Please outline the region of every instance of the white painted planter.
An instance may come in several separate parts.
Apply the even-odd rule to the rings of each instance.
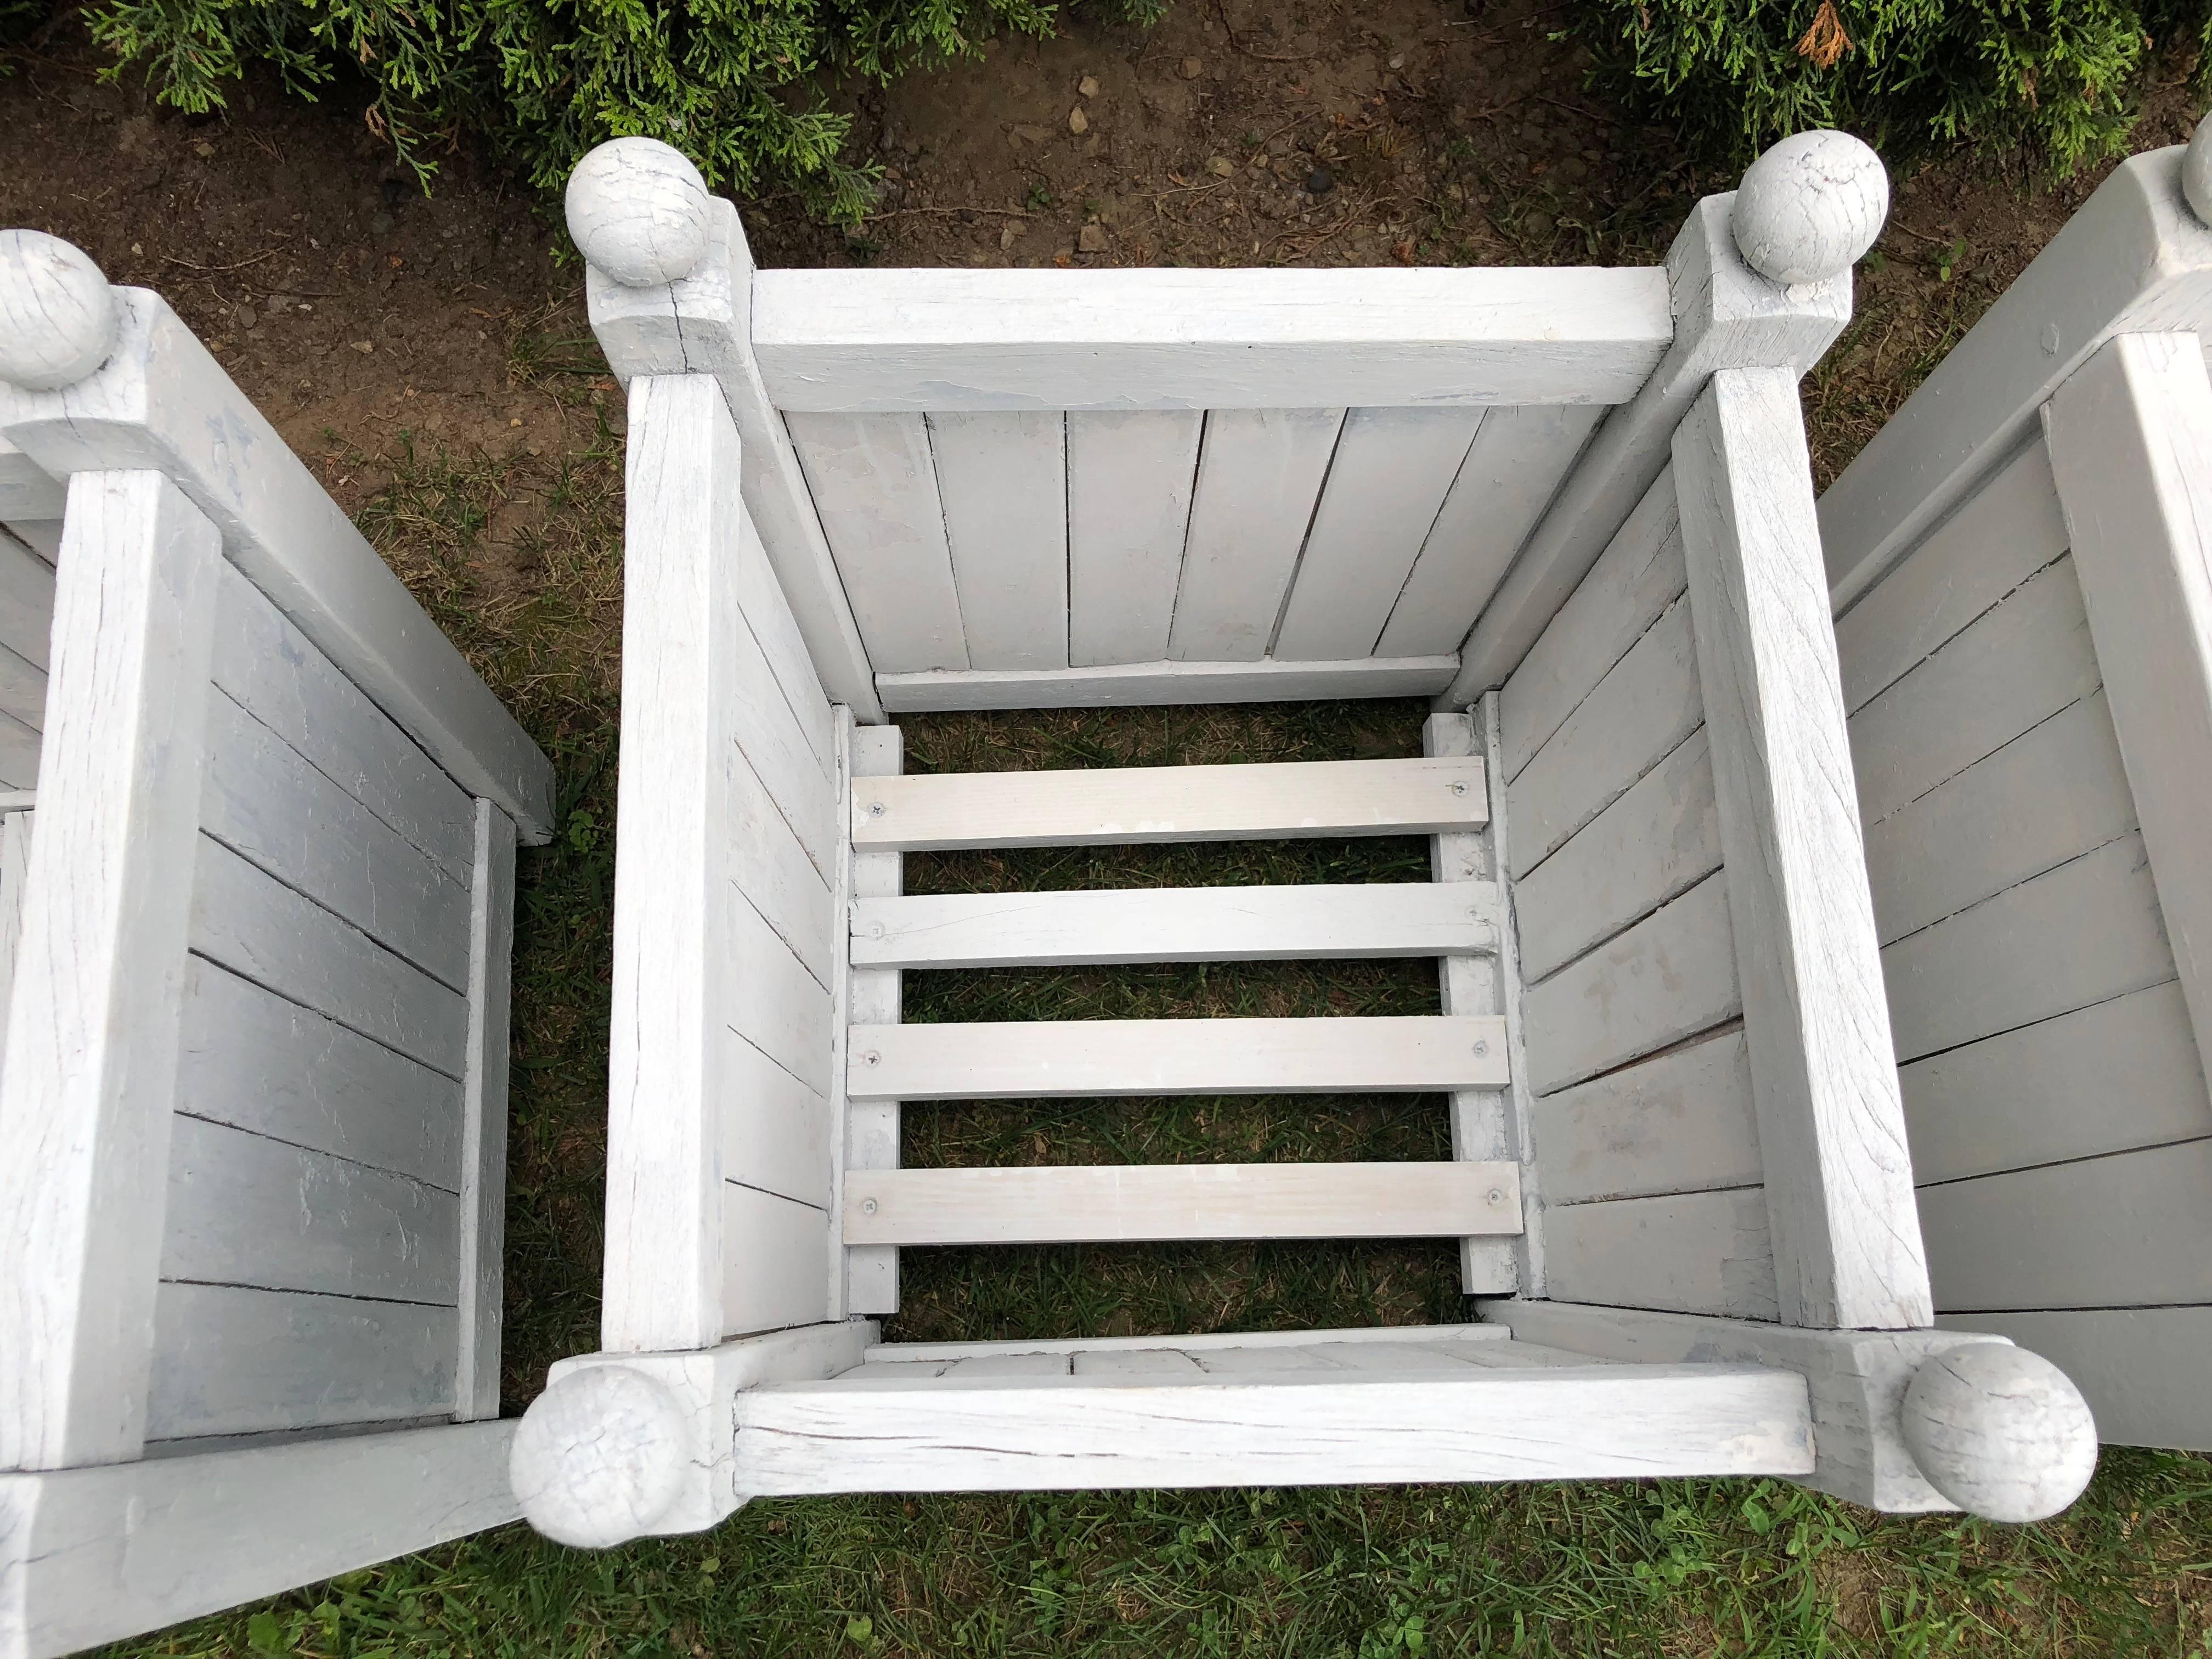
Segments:
[[[2004,1334],[2046,1353],[2081,1384],[2106,1441],[2212,1449],[2212,1110],[2203,1063],[2212,1036],[2212,860],[2205,851],[2212,779],[2212,401],[2203,344],[2212,319],[2212,229],[2203,221],[2212,129],[2189,144],[2124,162],[1830,489],[1820,507],[1871,877],[1936,1309],[1944,1327]]]
[[[525,1511],[551,1535],[586,1546],[708,1527],[757,1493],[1756,1473],[1801,1480],[1885,1510],[2055,1510],[2086,1480],[2094,1436],[2063,1376],[1939,1356],[2002,1343],[1933,1327],[1796,381],[1850,319],[1849,266],[1879,230],[1887,180],[1855,140],[1816,134],[1763,160],[1741,193],[1699,203],[1661,270],[756,271],[733,211],[638,141],[580,168],[570,201],[597,331],[630,398],[626,637],[603,1352],[562,1363],[518,1433],[512,1468]],[[1426,1329],[917,1346],[880,1344],[870,1317],[897,1310],[900,1249],[941,1243],[1378,1236],[1455,1237],[1484,1322]],[[1455,1157],[1434,1164],[902,1170],[900,1115],[937,1099],[1305,1091],[1437,1092],[1449,1097]],[[899,711],[1407,695],[1437,695],[1424,760],[963,776],[902,774]],[[1437,957],[1443,1012],[1427,1018],[902,1025],[901,976],[952,966],[1370,956]],[[1375,834],[1431,836],[1434,880],[1409,885],[903,897],[900,861],[912,849]]]
[[[550,766],[210,356],[155,293],[110,287],[81,252],[31,232],[0,233],[0,974],[8,980],[0,1080],[0,1656],[28,1659],[106,1642],[455,1537],[514,1515],[498,1407],[508,966],[514,844],[550,831]]]

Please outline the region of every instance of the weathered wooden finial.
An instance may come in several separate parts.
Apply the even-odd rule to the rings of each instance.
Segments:
[[[2190,207],[2201,222],[2212,226],[2212,115],[2198,123],[2185,149],[2181,170],[2184,195]]]
[[[1795,284],[1820,281],[1847,270],[1871,246],[1883,226],[1890,205],[1887,173],[1872,148],[1849,134],[1827,130],[1796,134],[1771,147],[1748,168],[1735,197],[1730,225],[1737,247],[1748,265],[1776,283]]]
[[[1902,1407],[1901,1431],[1913,1458],[1931,1486],[1969,1513],[1996,1521],[2025,1522],[2055,1516],[2081,1495],[2094,1470],[2098,1451],[2097,1431],[2087,1402],[2069,1378],[2043,1357],[2009,1344],[1984,1342],[1949,1349],[1922,1361],[1907,1388]]]
[[[631,136],[600,144],[583,158],[571,175],[565,196],[566,221],[571,235],[588,263],[625,287],[643,288],[671,283],[690,274],[706,251],[710,198],[701,174],[689,160],[665,142]]]
[[[508,1458],[511,1486],[526,1516],[538,1531],[557,1541],[580,1547],[607,1548],[641,1535],[675,1502],[690,1456],[685,1425],[678,1402],[665,1386],[635,1369],[607,1364],[572,1371],[554,1382],[529,1407],[517,1430]]]
[[[32,391],[55,391],[74,384],[96,371],[114,349],[120,325],[119,313],[106,278],[87,255],[65,240],[33,229],[0,230],[0,379]]]

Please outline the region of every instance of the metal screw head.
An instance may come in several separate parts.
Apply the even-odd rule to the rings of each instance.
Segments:
[[[1487,1041],[1477,1041],[1473,1046],[1473,1052],[1478,1055],[1486,1055],[1489,1051]]]
[[[866,1051],[861,1057],[864,1064],[872,1066],[878,1065],[880,1061],[880,1055],[878,1051]]]
[[[878,1201],[870,1197],[863,1201],[861,1207],[864,1213],[872,1216],[878,1212]],[[1492,1200],[1495,1201],[1495,1194]]]
[[[884,815],[886,809],[884,804],[880,801],[870,802],[867,810],[868,815],[872,817],[879,817]]]
[[[1487,1201],[1492,1206],[1502,1205],[1504,1200],[1504,1195],[1502,1188],[1493,1188],[1488,1192]]]
[[[1468,785],[1464,781],[1452,782],[1449,787],[1450,792],[1456,796],[1464,796],[1468,792]]]
[[[872,923],[871,930],[872,937],[880,939],[886,936],[887,929],[885,924],[880,921]]]

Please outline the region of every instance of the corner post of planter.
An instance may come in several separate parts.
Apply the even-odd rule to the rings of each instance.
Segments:
[[[1785,368],[1802,378],[1841,333],[1851,317],[1850,268],[1880,234],[1889,205],[1888,178],[1877,155],[1850,134],[1823,131],[1797,134],[1776,144],[1753,163],[1739,189],[1698,200],[1665,259],[1676,333],[1662,362],[1631,401],[1612,410],[1466,641],[1459,674],[1436,706],[1463,708],[1483,691],[1503,684],[1668,463],[1674,433],[1717,371],[1738,368]]]

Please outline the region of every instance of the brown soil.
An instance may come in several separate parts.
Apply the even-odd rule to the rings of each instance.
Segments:
[[[848,94],[857,141],[885,165],[881,212],[849,234],[810,222],[788,198],[746,204],[746,222],[762,264],[978,264],[1554,263],[1656,259],[1695,192],[1729,182],[1695,175],[1665,133],[1632,125],[1583,88],[1577,52],[1549,38],[1559,6],[1534,0],[1389,0],[1355,9],[1315,0],[1189,0],[1151,32],[1077,24],[1062,39],[990,42],[981,60]],[[137,86],[100,83],[98,54],[64,38],[0,83],[0,123],[12,156],[0,183],[0,223],[44,228],[80,244],[115,281],[160,288],[350,508],[374,498],[405,442],[514,464],[518,485],[486,528],[483,556],[497,563],[541,515],[532,464],[576,451],[620,416],[611,382],[556,397],[543,371],[597,372],[562,239],[514,188],[457,155],[444,158],[435,196],[420,196],[359,119],[361,97],[341,88],[305,106],[255,77],[221,118],[193,119],[155,106]],[[1899,181],[1892,224],[1861,283],[1862,328],[1814,385],[1812,404],[1825,472],[1848,453],[2086,195],[2094,175],[2033,193],[2015,170],[1961,158]],[[2161,88],[2138,135],[2144,146],[2178,141],[2191,115],[2173,88]]]

